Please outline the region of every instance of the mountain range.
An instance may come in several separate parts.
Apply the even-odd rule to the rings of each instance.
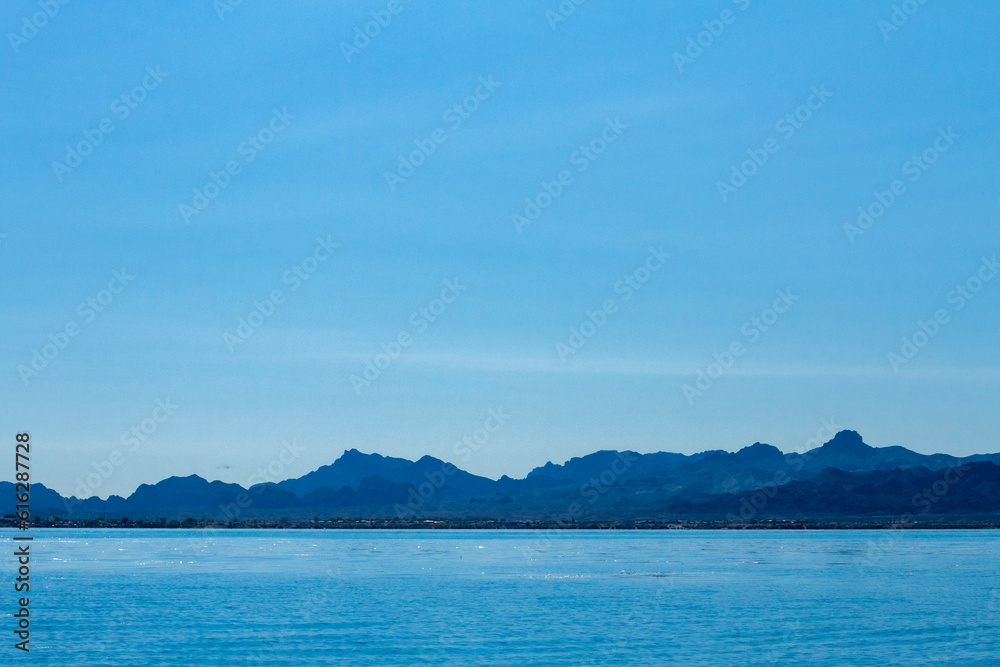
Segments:
[[[323,517],[478,518],[572,522],[587,520],[668,521],[676,518],[739,521],[770,519],[875,519],[1000,517],[1000,453],[960,457],[941,454],[922,455],[902,447],[871,447],[854,431],[844,430],[823,445],[806,452],[785,454],[771,445],[756,443],[734,452],[712,450],[691,455],[604,450],[558,464],[550,463],[530,471],[524,479],[480,477],[428,455],[414,461],[349,450],[334,462],[296,479],[245,487],[195,476],[171,477],[153,485],[143,484],[127,498],[66,498],[38,483],[31,484],[31,504],[34,515],[66,518],[113,517],[232,520]],[[0,494],[13,498],[15,485],[0,481]]]

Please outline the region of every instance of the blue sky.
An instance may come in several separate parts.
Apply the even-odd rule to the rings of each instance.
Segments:
[[[241,483],[269,463],[277,478],[303,475],[351,448],[410,458],[431,454],[487,476],[522,476],[534,466],[602,449],[692,452],[767,442],[787,451],[804,448],[826,421],[861,432],[870,444],[961,454],[1000,450],[1000,280],[985,282],[1000,247],[997,200],[999,9],[974,2],[912,4],[906,22],[891,31],[893,2],[586,2],[555,23],[559,2],[244,2],[220,16],[213,2],[66,4],[44,21],[37,1],[4,4],[0,72],[0,271],[4,344],[0,349],[2,432],[32,431],[35,480],[72,494],[91,476],[90,491],[104,498],[177,473]],[[492,408],[510,416],[467,461],[456,455],[455,444],[484,425]],[[112,129],[70,170],[55,166],[103,124]],[[844,229],[879,198],[892,204],[860,234]],[[344,49],[374,16],[388,23],[348,58]],[[515,224],[528,198],[548,205],[527,225]],[[741,168],[753,174],[723,198],[719,185]],[[392,361],[375,356],[401,335],[410,343]],[[735,344],[744,350],[722,372],[709,366]],[[200,202],[195,190],[215,196],[197,215],[180,208]],[[275,464],[287,440],[299,451],[290,463]],[[651,248],[670,257],[646,274]],[[411,174],[399,161],[425,146]],[[387,366],[361,384],[367,361]],[[694,394],[699,371],[716,377]],[[971,300],[952,292],[978,287]],[[281,304],[264,304],[279,289]]]

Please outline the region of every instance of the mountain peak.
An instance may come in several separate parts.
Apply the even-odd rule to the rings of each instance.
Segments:
[[[854,430],[844,430],[837,433],[832,439],[823,446],[839,451],[852,452],[866,452],[875,449],[863,442],[862,436]]]
[[[738,460],[750,463],[778,462],[783,461],[784,456],[781,451],[772,445],[757,442],[752,445],[740,449],[735,455]]]
[[[172,476],[164,479],[157,483],[152,485],[146,484],[141,486],[154,486],[161,485],[176,486],[190,484],[206,485],[210,483],[204,478],[195,474],[184,476]]]

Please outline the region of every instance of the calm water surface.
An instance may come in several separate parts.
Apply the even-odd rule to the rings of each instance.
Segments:
[[[8,583],[0,597],[3,631],[2,664],[74,665],[574,665],[597,664],[685,665],[807,664],[814,665],[1000,665],[1000,531],[591,531],[339,531],[35,530],[31,579],[32,653],[25,657],[12,651],[14,591]],[[14,578],[11,531],[1,533],[5,579]]]

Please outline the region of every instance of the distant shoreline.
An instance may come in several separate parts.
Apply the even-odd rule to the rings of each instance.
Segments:
[[[125,519],[41,520],[31,525],[31,529],[43,528],[64,529],[95,528],[122,529],[288,530],[321,530],[340,529],[363,530],[556,530],[563,531],[586,530],[920,530],[962,529],[967,530],[1000,529],[1000,520],[914,521],[909,522],[841,520],[765,520],[742,522],[699,520],[675,521],[589,521],[571,522],[548,521],[413,519],[345,519],[274,521],[237,521],[221,522],[209,520],[159,521]],[[18,528],[12,521],[0,519],[0,529]]]

